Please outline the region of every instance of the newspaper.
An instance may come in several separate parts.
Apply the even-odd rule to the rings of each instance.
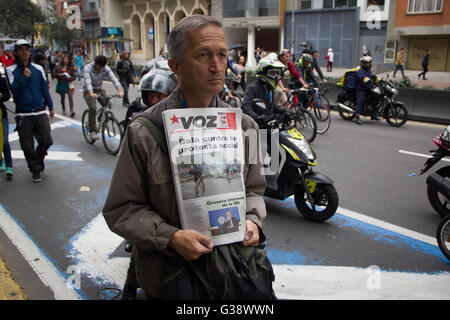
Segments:
[[[220,245],[243,241],[245,232],[246,210],[246,203],[244,183],[243,179],[244,147],[241,126],[242,113],[240,109],[230,108],[187,108],[185,109],[171,109],[163,112],[163,119],[166,137],[169,150],[178,206],[182,228],[195,230],[211,238],[213,245]]]

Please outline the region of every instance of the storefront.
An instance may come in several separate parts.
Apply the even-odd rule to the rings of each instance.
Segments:
[[[407,69],[422,69],[421,64],[424,54],[426,49],[430,49],[430,56],[428,69],[431,71],[450,71],[450,36],[446,35],[441,36],[434,36],[430,37],[424,36],[412,36],[408,37],[408,49],[406,65]]]

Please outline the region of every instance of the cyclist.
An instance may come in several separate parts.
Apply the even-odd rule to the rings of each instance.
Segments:
[[[122,122],[125,130],[132,121],[134,117],[133,115],[144,111],[155,104],[169,96],[172,91],[178,86],[178,80],[175,74],[171,70],[161,69],[157,69],[155,68],[144,75],[140,82],[138,90],[140,93],[140,97],[137,97],[130,105],[126,114],[125,120]]]
[[[94,141],[99,139],[97,134],[96,119],[95,120],[96,112],[96,101],[98,93],[104,94],[106,92],[101,88],[106,75],[110,77],[109,78],[113,83],[120,98],[124,96],[121,85],[112,71],[110,67],[106,65],[107,61],[106,57],[100,55],[95,58],[95,61],[85,66],[84,71],[84,78],[83,91],[84,97],[89,109],[89,122],[90,138]]]
[[[274,92],[281,78],[285,65],[281,63],[275,53],[271,53],[259,61],[257,68],[257,79],[247,86],[244,96],[244,100],[241,109],[242,107],[243,112],[253,118],[258,124],[260,128],[267,128],[267,122],[275,118],[275,114],[288,113],[292,113],[280,106],[277,106],[274,102]],[[256,107],[253,101],[256,97],[263,100],[267,108],[264,114],[261,114],[259,110]]]

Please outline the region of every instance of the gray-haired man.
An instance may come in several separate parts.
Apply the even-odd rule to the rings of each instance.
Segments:
[[[105,205],[102,211],[110,229],[133,244],[133,256],[136,262],[136,272],[140,287],[152,298],[160,298],[164,296],[163,281],[182,266],[185,260],[194,260],[213,251],[211,239],[193,230],[182,230],[175,197],[169,158],[146,128],[141,123],[133,122],[127,129],[112,179]],[[162,113],[166,109],[183,108],[229,107],[216,97],[222,89],[227,61],[227,49],[225,35],[220,22],[210,17],[201,15],[193,15],[182,19],[172,30],[168,38],[169,66],[179,79],[179,88],[175,89],[170,96],[147,110],[143,113],[163,132]],[[247,213],[244,245],[255,246],[264,238],[262,231],[266,210],[262,195],[265,189],[265,178],[260,174],[261,164],[244,165],[244,181],[246,189],[246,203]],[[257,124],[249,117],[243,114],[241,130],[258,129]],[[246,159],[255,155],[249,155],[250,151],[246,148]]]

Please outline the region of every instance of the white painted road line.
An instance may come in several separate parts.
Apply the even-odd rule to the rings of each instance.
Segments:
[[[403,150],[399,150],[398,152],[404,154],[416,156],[426,158],[431,158],[432,156],[430,155],[418,153]],[[441,161],[443,161],[450,162],[450,159],[445,157],[446,158],[441,159]]]
[[[396,225],[374,218],[365,215],[349,210],[340,207],[337,209],[337,213],[348,217],[371,225],[376,226],[389,231],[397,233],[401,235],[409,237],[413,239],[421,241],[435,246],[438,246],[436,238],[419,233]]]
[[[16,247],[27,262],[44,284],[50,288],[54,293],[55,300],[82,300],[82,298],[69,286],[64,278],[57,269],[34,242],[9,214],[0,205],[0,227],[7,236]]]
[[[48,151],[48,155],[45,158],[45,160],[55,160],[74,161],[84,161],[81,157],[77,156],[81,153],[79,152],[78,152],[56,151]],[[13,159],[26,159],[22,150],[11,150],[11,155]]]

